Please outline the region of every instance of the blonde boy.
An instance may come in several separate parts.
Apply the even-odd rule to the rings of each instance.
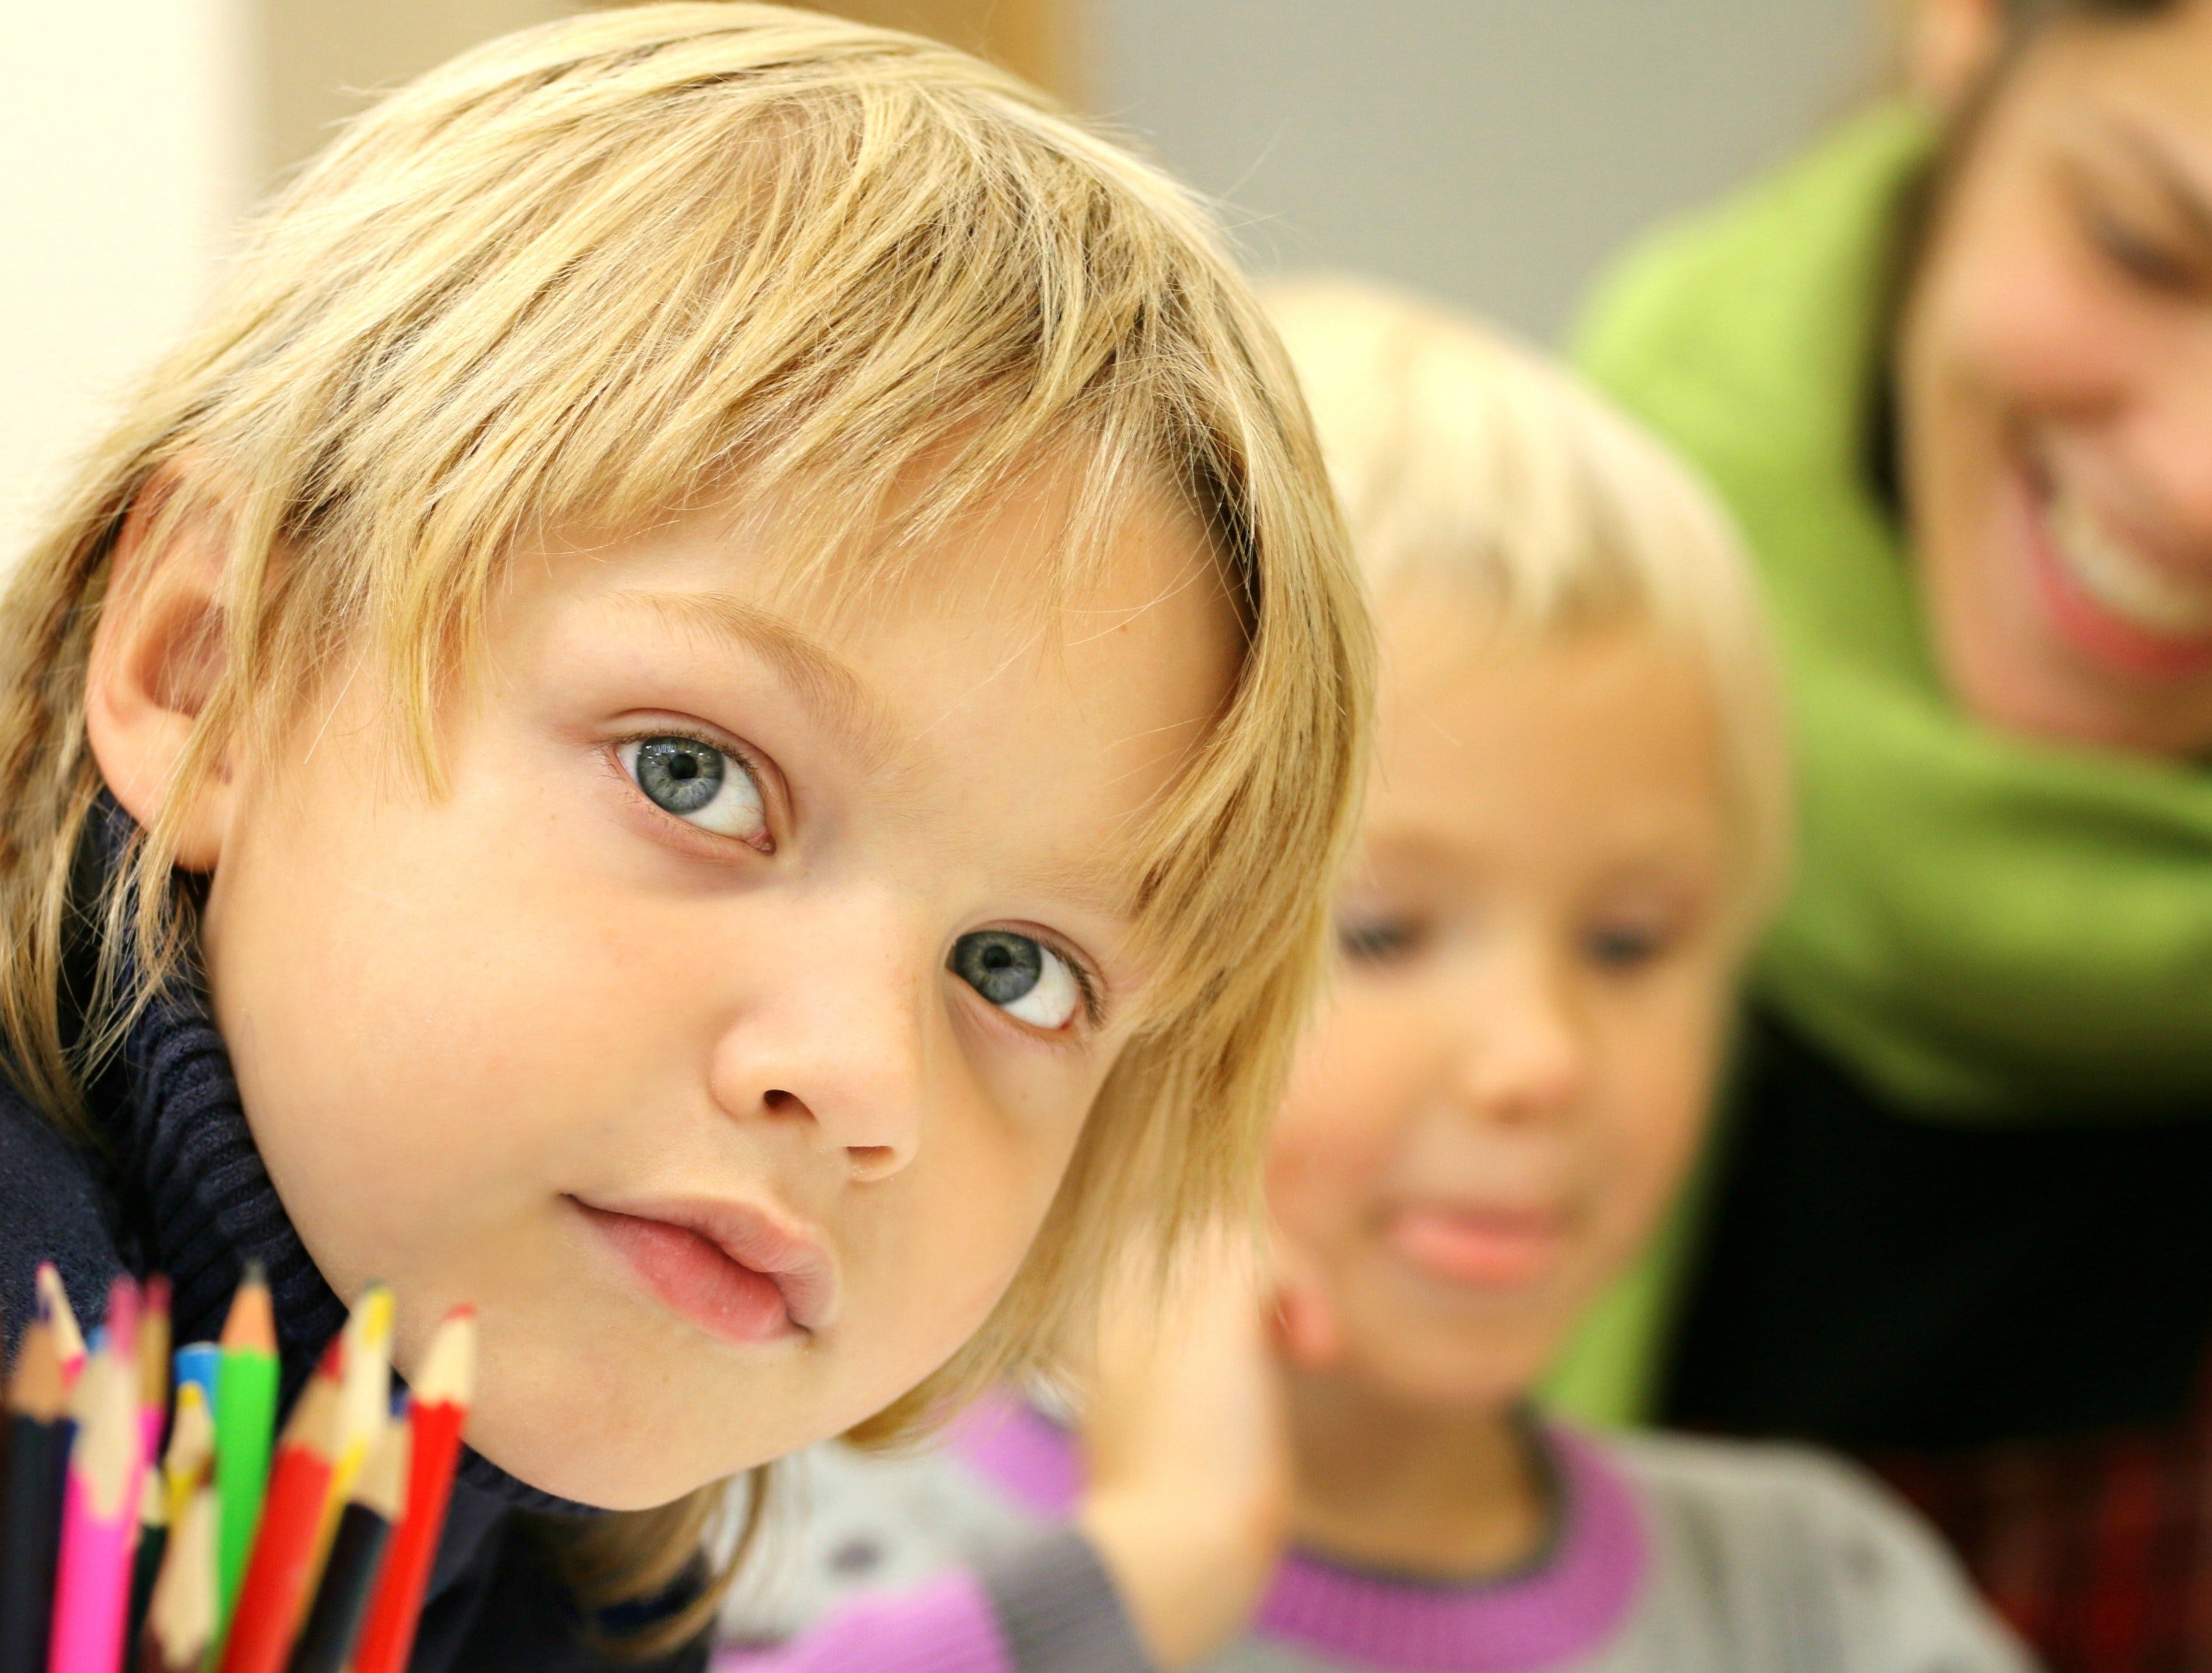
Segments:
[[[1325,879],[1349,824],[1368,697],[1364,622],[1311,438],[1270,334],[1202,216],[1174,186],[988,68],[928,42],[764,5],[668,3],[585,16],[492,44],[399,93],[356,123],[269,213],[205,326],[149,380],[19,575],[0,619],[0,1010],[14,1085],[0,1105],[0,1311],[20,1326],[33,1258],[56,1256],[82,1308],[118,1268],[172,1274],[182,1339],[210,1335],[243,1261],[270,1268],[294,1382],[362,1285],[394,1286],[403,1372],[448,1306],[478,1308],[484,1361],[453,1530],[416,1666],[587,1662],[563,1575],[594,1600],[641,1597],[665,1645],[700,1619],[699,1531],[727,1478],[835,1432],[886,1433],[1036,1354],[1084,1305],[1099,1255],[1143,1225],[1173,1234],[1243,1192],[1322,946]],[[515,1509],[562,1512],[547,1558],[507,1528]]]

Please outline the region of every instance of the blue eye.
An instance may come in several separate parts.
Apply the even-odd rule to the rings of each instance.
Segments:
[[[1069,963],[1035,938],[1002,930],[973,931],[957,939],[948,958],[948,967],[990,1003],[1031,1025],[1049,1030],[1065,1026],[1082,999],[1082,987]]]
[[[764,808],[759,788],[750,770],[723,751],[698,739],[678,735],[662,735],[631,740],[618,746],[617,756],[641,793],[660,809],[708,830],[757,843],[766,836]]]
[[[1379,919],[1340,920],[1336,928],[1340,953],[1352,963],[1368,964],[1387,964],[1405,958],[1418,949],[1426,937],[1422,926],[1409,919]]]
[[[1664,952],[1668,940],[1662,931],[1644,928],[1608,927],[1592,931],[1586,942],[1589,955],[1601,966],[1619,970],[1634,970],[1650,964]]]

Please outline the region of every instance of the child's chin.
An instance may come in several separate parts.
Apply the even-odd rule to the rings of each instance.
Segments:
[[[610,1512],[643,1511],[666,1505],[729,1474],[690,1458],[675,1437],[656,1436],[641,1424],[611,1442],[607,1425],[501,1421],[501,1414],[479,1408],[471,1414],[467,1441],[486,1459],[527,1486],[573,1503]],[[591,1435],[599,1438],[598,1445],[581,1444]]]
[[[1456,1322],[1449,1325],[1405,1329],[1370,1345],[1360,1356],[1362,1378],[1385,1390],[1395,1401],[1436,1411],[1505,1411],[1522,1402],[1541,1378],[1558,1350],[1561,1332],[1540,1327],[1473,1326]]]

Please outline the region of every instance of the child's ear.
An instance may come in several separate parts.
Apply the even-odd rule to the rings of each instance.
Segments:
[[[213,509],[164,516],[181,483],[167,475],[142,490],[129,513],[113,552],[110,581],[92,644],[88,673],[87,733],[95,761],[111,793],[141,826],[149,825],[163,807],[178,768],[222,670],[224,622],[219,595],[226,545],[222,517]],[[188,871],[212,871],[220,855],[234,792],[227,766],[195,798],[178,828],[177,863]]]
[[[1941,111],[1953,112],[1964,103],[1995,64],[2002,44],[2006,25],[2002,0],[1915,0],[1905,40],[1906,76],[1911,88]]]

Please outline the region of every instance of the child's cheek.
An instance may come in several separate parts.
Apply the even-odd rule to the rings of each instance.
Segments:
[[[1270,1208],[1281,1229],[1310,1245],[1322,1245],[1347,1236],[1364,1220],[1379,1181],[1386,1172],[1395,1125],[1376,1074],[1366,1071],[1338,1029],[1323,1029],[1302,1057],[1271,1137],[1267,1179]]]

